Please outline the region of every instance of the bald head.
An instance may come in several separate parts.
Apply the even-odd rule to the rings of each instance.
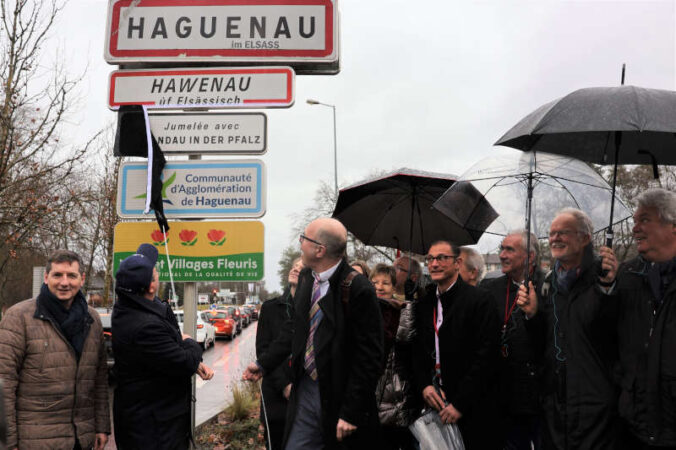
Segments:
[[[317,236],[319,241],[323,243],[326,248],[327,257],[335,260],[342,258],[346,250],[347,236],[347,231],[343,224],[336,219],[328,218],[318,218],[309,225],[317,224]]]
[[[305,228],[304,235],[307,238],[301,240],[301,251],[304,264],[316,271],[320,272],[333,266],[344,256],[347,240],[347,231],[343,225],[337,220],[329,218],[320,218],[313,221]]]

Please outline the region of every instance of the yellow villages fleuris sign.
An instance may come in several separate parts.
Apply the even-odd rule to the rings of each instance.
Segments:
[[[121,260],[136,252],[139,245],[146,243],[154,245],[159,253],[157,268],[160,275],[160,281],[170,281],[169,265],[170,263],[174,281],[190,282],[205,281],[257,281],[263,279],[264,229],[261,221],[236,221],[182,222],[169,222],[170,228],[166,239],[155,222],[121,222],[116,225],[114,240],[114,270],[116,274]],[[167,259],[167,247],[169,252],[169,263]]]

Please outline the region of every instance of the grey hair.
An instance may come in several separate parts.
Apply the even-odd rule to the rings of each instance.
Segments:
[[[577,231],[583,234],[587,235],[591,238],[593,234],[593,225],[591,220],[588,215],[584,212],[580,210],[575,208],[568,207],[562,209],[557,212],[556,217],[562,214],[568,214],[574,217],[577,225]]]
[[[471,270],[477,270],[478,276],[478,281],[482,280],[484,276],[486,271],[485,262],[483,257],[476,249],[466,246],[461,246],[460,249],[460,253],[463,257],[464,264]]]
[[[676,224],[676,193],[660,188],[651,188],[641,193],[637,198],[637,203],[638,207],[649,208],[655,208],[661,221],[668,224]]]
[[[530,246],[529,253],[532,252],[535,254],[535,258],[530,263],[535,266],[539,265],[540,249],[539,242],[535,234],[531,232],[530,235]],[[528,245],[528,232],[523,229],[517,229],[509,232],[508,235],[520,235],[522,239],[522,248],[525,249]]]

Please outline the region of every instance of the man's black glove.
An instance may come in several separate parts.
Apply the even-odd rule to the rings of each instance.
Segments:
[[[415,298],[415,294],[417,290],[417,283],[410,278],[406,278],[408,279],[405,282],[404,287],[405,299],[408,300],[414,300]]]

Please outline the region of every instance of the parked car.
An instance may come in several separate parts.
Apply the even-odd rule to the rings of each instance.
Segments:
[[[214,327],[211,323],[205,322],[198,311],[196,322],[196,334],[195,339],[206,351],[210,346],[215,344],[215,331]],[[183,332],[184,326],[184,314],[183,310],[176,310],[175,313],[181,332]]]
[[[216,336],[222,336],[230,338],[232,340],[237,336],[237,328],[235,319],[231,317],[227,310],[218,309],[201,312],[202,318],[211,323],[214,327]]]
[[[109,382],[111,386],[114,382],[113,372],[112,369],[114,365],[114,358],[112,346],[111,321],[112,308],[97,307],[95,309],[99,315],[102,324],[104,336],[104,344],[106,353]]]

